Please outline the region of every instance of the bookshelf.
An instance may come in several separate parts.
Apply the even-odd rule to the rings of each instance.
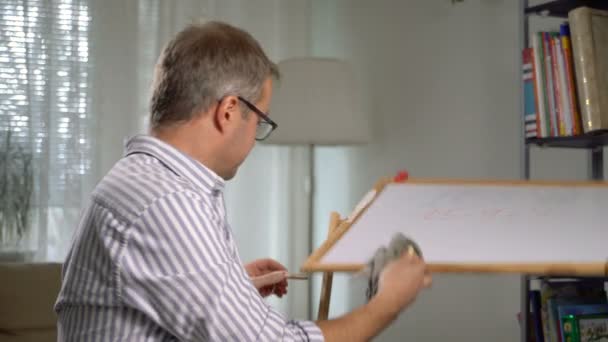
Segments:
[[[593,133],[569,137],[530,138],[526,139],[525,144],[525,159],[524,163],[525,173],[525,178],[530,180],[530,149],[535,146],[543,148],[566,148],[585,149],[589,151],[589,180],[604,180],[604,172],[603,168],[604,164],[603,148],[608,145],[608,131],[598,131]]]
[[[588,171],[590,180],[603,181],[605,177],[604,172],[604,147],[608,146],[608,130],[604,130],[576,136],[563,137],[529,138],[523,138],[523,175],[525,179],[530,179],[530,169],[531,163],[530,152],[532,148],[540,148],[583,149],[588,151]],[[567,18],[570,10],[583,6],[599,9],[608,10],[608,0],[562,0],[546,1],[539,5],[529,6],[529,0],[521,0],[520,7],[523,11],[522,34],[522,48],[530,46],[529,41],[530,34],[529,29],[529,17],[535,15],[549,17]],[[530,298],[531,282],[535,280],[546,279],[569,278],[579,279],[582,277],[574,277],[566,275],[560,276],[542,277],[531,275],[523,275],[521,279],[521,288],[520,299],[521,311],[520,334],[522,342],[527,342],[531,340],[528,324],[530,313]],[[524,124],[522,120],[522,133]],[[600,279],[607,281],[606,277]],[[521,109],[523,114],[523,103]]]
[[[591,149],[608,145],[608,129],[607,131],[595,132],[588,134],[578,136],[568,137],[533,138],[526,139],[526,145],[536,145],[542,147],[576,148]]]
[[[525,6],[524,11],[525,15],[541,15],[564,18],[568,18],[568,13],[571,9],[582,6],[586,6],[599,9],[608,9],[608,2],[604,0],[559,0],[555,1],[548,1],[542,4],[531,6]]]

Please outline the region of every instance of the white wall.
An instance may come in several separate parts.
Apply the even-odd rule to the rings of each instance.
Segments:
[[[366,90],[367,107],[375,122],[373,143],[363,147],[319,149],[317,169],[316,243],[324,240],[330,210],[337,210],[345,214],[380,177],[390,176],[400,169],[408,169],[412,177],[437,177],[515,179],[521,178],[520,65],[520,2],[513,0],[469,0],[453,5],[451,1],[423,0],[394,1],[338,0],[330,2],[317,0],[313,4],[313,50],[316,55],[341,57],[354,64]],[[386,341],[517,341],[519,337],[516,315],[519,310],[519,277],[504,275],[435,275],[433,288],[425,293],[379,340]],[[533,149],[532,178],[584,179],[587,174],[586,153],[577,151]],[[364,295],[364,282],[349,283],[349,276],[342,276],[334,288],[331,315],[336,316],[362,303]]]
[[[123,154],[123,140],[136,130],[135,114],[137,107],[137,93],[132,90],[137,88],[137,23],[137,1],[128,1],[110,0],[102,2],[95,1],[91,3],[91,52],[93,63],[93,89],[92,104],[93,110],[97,117],[96,130],[96,179],[100,179]]]

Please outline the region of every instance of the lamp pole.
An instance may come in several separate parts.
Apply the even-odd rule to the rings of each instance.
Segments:
[[[308,165],[309,167],[307,192],[308,190],[308,224],[309,228],[308,235],[308,256],[312,253],[314,246],[314,226],[315,212],[314,207],[315,185],[315,148],[314,144],[308,144]],[[308,296],[309,300],[308,309],[308,316],[310,320],[314,320],[313,313],[313,289],[314,283],[312,277],[309,277],[308,284]]]

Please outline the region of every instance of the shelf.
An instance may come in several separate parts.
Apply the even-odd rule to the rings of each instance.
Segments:
[[[559,281],[578,280],[582,280],[601,281],[608,282],[608,277],[596,276],[579,276],[557,275],[529,275],[529,280],[554,280]]]
[[[539,15],[566,18],[568,17],[568,12],[576,7],[587,6],[592,8],[608,10],[608,1],[604,0],[556,0],[552,1],[549,1],[543,4],[527,7],[524,12],[528,15]]]
[[[599,147],[608,146],[608,130],[604,130],[588,134],[576,136],[564,137],[536,138],[530,138],[526,139],[526,145],[535,145],[543,147],[573,148],[588,149]]]

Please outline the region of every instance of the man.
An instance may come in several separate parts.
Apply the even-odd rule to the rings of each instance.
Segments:
[[[255,287],[252,278],[285,268],[274,260],[260,260],[243,266],[227,222],[222,191],[226,180],[232,179],[256,141],[266,138],[277,125],[265,114],[270,106],[273,78],[278,78],[277,68],[266,56],[257,42],[246,32],[223,23],[211,22],[203,25],[191,25],[177,35],[165,48],[157,64],[151,107],[151,135],[134,137],[127,145],[126,154],[101,181],[93,192],[75,235],[73,244],[64,266],[62,288],[55,307],[58,317],[59,341],[281,341],[345,341],[368,340],[387,327],[430,281],[423,262],[416,257],[405,255],[388,265],[382,274],[378,293],[365,305],[338,319],[319,322],[288,321],[264,302],[263,297],[273,293],[281,297],[287,291],[284,277],[272,286]]]

